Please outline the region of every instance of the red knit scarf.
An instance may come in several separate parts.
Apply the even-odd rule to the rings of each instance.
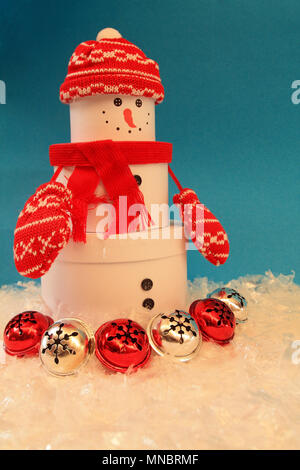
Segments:
[[[72,191],[74,202],[73,239],[77,241],[86,241],[86,224],[88,204],[95,202],[105,202],[113,204],[118,218],[119,209],[119,196],[127,196],[128,207],[134,204],[139,204],[141,208],[140,215],[140,220],[142,224],[142,229],[148,227],[151,223],[151,219],[144,205],[144,198],[130,169],[128,164],[170,163],[172,159],[172,144],[161,142],[136,142],[103,140],[103,141],[57,144],[50,146],[50,164],[59,167],[54,176],[57,177],[63,167],[76,166],[68,181],[67,187]],[[95,191],[100,181],[104,184],[107,195],[103,197],[95,197]],[[133,219],[128,218],[125,230],[127,230]],[[115,227],[119,228],[118,219]]]
[[[139,216],[128,217],[127,223],[120,228],[119,213],[119,196],[127,196],[128,207],[133,204],[140,204],[141,210],[139,221],[141,230],[151,225],[151,218],[145,207],[143,196],[129,167],[130,164],[171,163],[172,157],[172,144],[160,142],[119,142],[106,140],[93,142],[60,144],[50,146],[50,164],[59,167],[52,178],[55,179],[63,167],[75,166],[67,186],[72,192],[73,206],[72,218],[73,226],[73,240],[78,241],[86,241],[86,224],[88,204],[92,202],[111,202],[116,209],[116,229],[118,234],[129,229],[133,230],[131,222]],[[227,235],[221,224],[208,208],[201,204],[195,192],[188,188],[183,188],[169,166],[169,173],[177,186],[180,192],[173,197],[173,202],[179,207],[185,230],[185,234],[190,236],[192,241],[205,258],[215,265],[223,264],[229,256],[229,244]],[[103,197],[95,198],[95,189],[101,180],[108,194]],[[198,207],[202,208],[201,217],[197,212]]]

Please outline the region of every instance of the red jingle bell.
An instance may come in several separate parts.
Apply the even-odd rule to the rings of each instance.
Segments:
[[[228,306],[224,302],[211,298],[206,298],[208,299],[197,300],[192,303],[189,309],[190,315],[194,317],[202,333],[203,339],[207,341],[212,340],[221,345],[229,342],[233,339],[235,330],[236,322],[235,316]]]
[[[146,331],[137,323],[128,319],[119,319],[102,324],[95,334],[96,344],[96,356],[102,364],[112,371],[126,373],[129,367],[136,370],[145,365],[150,357],[151,349]]]
[[[4,348],[7,354],[20,357],[27,356],[38,355],[42,335],[53,322],[51,318],[36,311],[25,311],[13,317],[8,323],[5,328],[3,342],[4,340]]]

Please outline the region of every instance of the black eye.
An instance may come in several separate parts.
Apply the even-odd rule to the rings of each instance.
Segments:
[[[136,102],[135,101],[137,107],[141,107],[142,105],[142,100],[141,99],[137,99]]]
[[[117,106],[121,106],[122,104],[122,99],[120,98],[115,98],[114,101],[114,105]]]

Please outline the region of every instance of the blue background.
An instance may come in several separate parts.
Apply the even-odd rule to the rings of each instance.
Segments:
[[[174,142],[173,168],[183,185],[194,188],[202,201],[221,219],[228,232],[231,244],[231,256],[226,265],[216,268],[195,252],[189,252],[189,278],[206,275],[211,279],[228,281],[241,275],[263,273],[270,268],[275,273],[297,271],[299,280],[299,203],[300,107],[291,102],[291,83],[300,78],[300,2],[296,0],[167,0],[136,1],[66,0],[46,2],[0,0],[0,79],[7,83],[7,104],[0,106],[0,199],[1,215],[0,238],[0,285],[21,279],[14,267],[12,251],[13,232],[17,217],[26,200],[40,184],[49,180],[51,171],[48,161],[48,145],[69,140],[69,126],[68,107],[59,102],[58,89],[65,75],[68,60],[75,47],[82,41],[95,38],[98,31],[106,26],[114,27],[158,62],[166,92],[165,102],[157,107],[157,140]],[[170,182],[170,189],[174,194],[175,186]]]

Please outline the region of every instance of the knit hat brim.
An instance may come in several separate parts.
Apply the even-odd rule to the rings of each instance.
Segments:
[[[134,74],[126,74],[122,73],[118,75],[105,73],[106,74],[95,74],[79,78],[70,78],[66,77],[66,79],[60,88],[60,100],[64,103],[68,104],[82,97],[100,94],[117,94],[149,97],[154,99],[156,105],[163,101],[164,97],[164,86],[157,80],[147,78],[145,79],[139,76],[135,76]]]

